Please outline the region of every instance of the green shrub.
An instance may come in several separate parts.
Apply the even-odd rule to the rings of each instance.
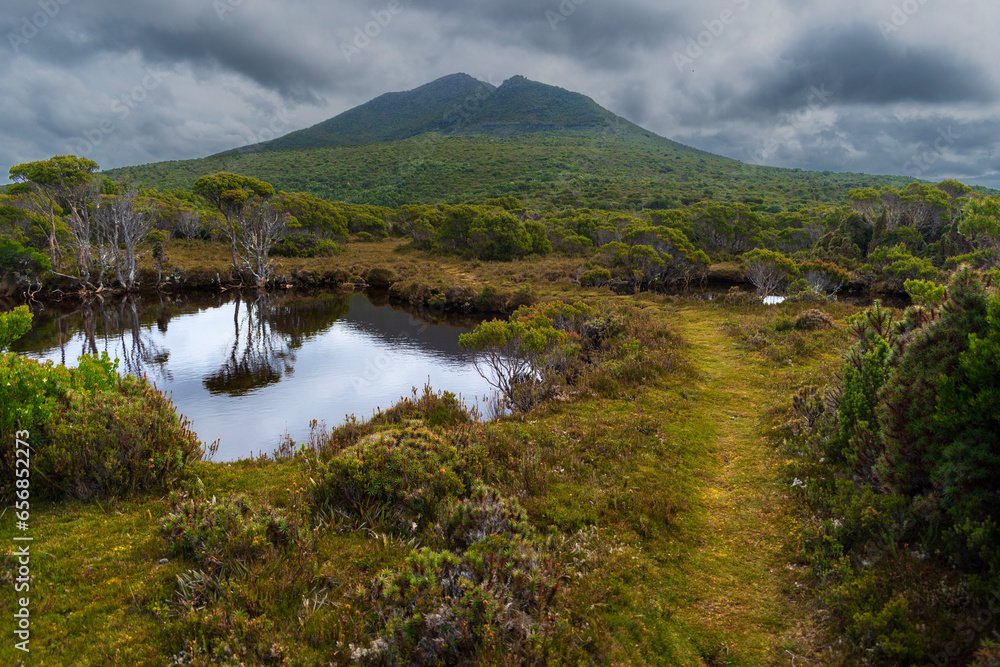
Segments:
[[[588,287],[599,287],[608,283],[611,278],[611,274],[608,269],[600,268],[585,271],[579,278],[581,286]]]
[[[117,364],[106,356],[82,356],[76,369],[39,362],[8,353],[0,357],[0,426],[3,436],[0,458],[0,473],[13,479],[16,431],[26,431],[34,453],[31,461],[32,497],[57,499],[70,496],[84,499],[94,497],[118,497],[167,488],[185,474],[191,464],[201,458],[203,448],[185,420],[178,417],[172,402],[143,379],[116,375]],[[0,314],[0,330],[9,336],[24,329],[23,310],[18,315]]]
[[[301,527],[298,520],[286,510],[268,507],[260,508],[252,506],[243,496],[205,499],[203,493],[196,493],[189,499],[175,493],[171,499],[171,511],[161,522],[161,534],[171,545],[174,555],[194,557],[201,567],[220,575],[231,572],[236,564],[246,565],[250,561],[261,560],[272,548],[283,549],[299,540]]]
[[[303,258],[330,257],[335,255],[341,250],[337,243],[329,239],[320,238],[311,234],[292,234],[271,248],[270,255],[291,258]]]
[[[904,284],[905,291],[910,297],[914,304],[930,307],[937,306],[944,302],[947,295],[947,290],[946,286],[934,282],[919,280],[906,280]]]
[[[469,232],[473,247],[478,258],[482,260],[507,261],[530,254],[537,243],[541,245],[541,239],[534,239],[522,222],[512,215],[504,211],[484,212],[474,219]],[[544,235],[544,229],[540,232]]]
[[[366,281],[370,286],[378,288],[387,288],[399,280],[398,276],[393,270],[380,267],[370,269],[366,277]]]
[[[22,336],[30,331],[33,316],[27,306],[20,306],[10,311],[0,314],[0,353],[4,353],[8,351],[12,343]]]
[[[51,263],[48,257],[34,249],[25,247],[15,240],[7,239],[0,239],[0,274],[10,273],[17,274],[32,274],[51,269]]]
[[[854,614],[847,627],[848,636],[860,647],[870,650],[879,664],[911,664],[925,657],[925,640],[910,620],[909,606],[905,597],[889,602],[876,611],[865,611]]]
[[[911,280],[929,280],[938,277],[938,271],[929,260],[913,256],[903,243],[892,247],[879,246],[868,257],[868,263],[860,271],[874,275],[876,288],[884,290],[898,292],[903,292],[906,281]]]
[[[546,255],[552,252],[553,249],[547,235],[547,230],[544,224],[532,220],[528,220],[523,224],[531,239],[531,248],[530,253],[538,255]]]
[[[423,526],[433,521],[439,504],[446,499],[463,495],[468,487],[460,472],[461,468],[456,448],[444,441],[420,422],[412,421],[365,436],[359,442],[340,451],[324,463],[317,457],[310,462],[312,505],[319,511],[337,510],[355,516],[378,514],[385,517],[390,528],[408,532],[414,525]]]
[[[179,419],[171,402],[146,381],[127,376],[120,378],[114,373],[116,365],[106,358],[80,357],[80,368],[72,370],[9,355],[0,365],[0,400],[13,408],[4,411],[11,424],[3,424],[9,434],[14,427],[28,431],[34,450],[32,495],[38,497],[57,498],[71,496],[85,499],[96,496],[126,496],[139,492],[165,488],[182,476],[189,464],[201,458],[201,446],[186,420]],[[7,471],[13,469],[13,442],[5,440],[2,465]]]
[[[507,301],[505,305],[505,309],[510,312],[515,311],[520,308],[525,307],[529,307],[535,304],[537,300],[535,297],[530,284],[524,284],[516,289]]]
[[[893,491],[913,497],[915,511],[929,522],[931,530],[941,530],[946,546],[960,564],[977,572],[1000,578],[1000,536],[995,509],[1000,493],[1000,386],[1000,297],[988,294],[978,276],[967,268],[954,275],[939,315],[908,334],[905,349],[885,387],[880,415],[885,430],[885,454],[879,468],[880,477]]]
[[[477,308],[485,312],[498,312],[502,311],[505,303],[502,293],[494,286],[488,284],[483,286],[477,299]]]

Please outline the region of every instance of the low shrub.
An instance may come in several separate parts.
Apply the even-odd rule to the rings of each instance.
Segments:
[[[438,521],[434,528],[435,536],[445,549],[461,554],[474,544],[495,535],[522,537],[528,536],[530,532],[525,513],[515,499],[505,499],[493,490],[480,484],[473,491],[468,498],[449,501],[441,511]]]
[[[412,664],[462,664],[495,663],[497,658],[521,664],[537,664],[542,658],[537,638],[547,632],[557,634],[557,628],[547,628],[547,614],[560,587],[558,566],[550,559],[544,559],[530,543],[505,536],[494,536],[478,543],[461,557],[448,552],[436,552],[426,548],[411,555],[403,569],[383,573],[374,584],[372,597],[384,625],[382,636],[365,651],[364,657],[370,662],[383,662],[391,656],[407,656]]]
[[[463,495],[468,487],[468,478],[462,474],[457,449],[443,440],[419,421],[410,421],[362,437],[357,443],[340,450],[327,461],[322,461],[320,456],[313,456],[307,463],[313,485],[310,492],[312,506],[321,512],[333,510],[352,516],[381,516],[389,529],[409,532],[434,521],[439,505],[445,500]]]
[[[611,272],[607,269],[599,268],[586,271],[579,278],[581,286],[588,287],[600,287],[608,283],[611,279]]]
[[[309,234],[294,234],[287,237],[271,248],[270,255],[289,258],[301,258],[332,257],[342,250],[334,240],[320,238]]]
[[[223,575],[237,566],[260,560],[272,549],[283,549],[301,540],[301,527],[297,518],[284,509],[253,506],[244,496],[206,499],[197,491],[190,498],[176,493],[171,497],[171,511],[161,522],[161,534],[171,545],[173,555],[194,557],[200,566],[215,574]]]
[[[165,489],[184,476],[192,463],[202,457],[202,446],[184,418],[178,416],[172,402],[143,379],[117,375],[117,362],[103,356],[81,356],[76,369],[36,361],[8,353],[0,356],[0,427],[3,439],[0,448],[0,474],[14,478],[16,432],[26,432],[31,445],[32,498],[63,498],[120,497],[142,492]],[[31,319],[26,309],[0,315],[0,349],[24,332]],[[13,490],[5,485],[3,496]]]
[[[387,288],[399,280],[398,276],[392,269],[377,267],[371,269],[366,276],[366,282],[371,286],[377,288]]]
[[[799,330],[820,330],[832,328],[834,325],[834,319],[822,311],[817,309],[812,309],[802,312],[795,320],[794,327]]]

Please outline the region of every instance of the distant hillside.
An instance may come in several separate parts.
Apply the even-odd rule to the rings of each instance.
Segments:
[[[914,179],[903,177],[806,171],[755,166],[699,151],[653,135],[641,136],[608,130],[586,131],[535,131],[511,136],[425,134],[406,140],[375,144],[233,154],[123,168],[107,172],[114,177],[125,175],[155,188],[189,188],[200,175],[229,170],[261,178],[286,191],[304,191],[330,200],[391,206],[408,204],[472,202],[499,196],[513,195],[538,208],[570,206],[610,209],[667,208],[704,200],[743,201],[760,210],[794,210],[818,202],[841,202],[851,188],[887,185],[902,187]]]

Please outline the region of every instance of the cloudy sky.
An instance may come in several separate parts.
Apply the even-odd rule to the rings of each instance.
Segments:
[[[67,153],[89,156],[104,168],[207,155],[312,125],[388,91],[406,90],[458,71],[497,85],[514,74],[584,93],[612,111],[673,140],[748,162],[806,169],[902,174],[933,180],[952,178],[1000,188],[1000,43],[994,37],[1000,22],[1000,3],[977,0],[623,0],[341,0],[335,3],[312,0],[6,0],[0,21],[3,55],[0,59],[0,160],[4,176],[9,165]]]

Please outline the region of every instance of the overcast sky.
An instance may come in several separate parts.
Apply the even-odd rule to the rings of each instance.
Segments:
[[[995,64],[1000,60],[1000,3],[982,0],[561,0],[372,0],[156,0],[4,0],[0,65],[0,162],[3,176],[11,164],[68,153],[91,157],[104,168],[207,155],[312,125],[388,91],[408,90],[456,71],[496,84],[516,74],[586,94],[610,110],[670,139],[747,162],[805,169],[901,174],[933,180],[954,178],[1000,188],[1000,82]]]

